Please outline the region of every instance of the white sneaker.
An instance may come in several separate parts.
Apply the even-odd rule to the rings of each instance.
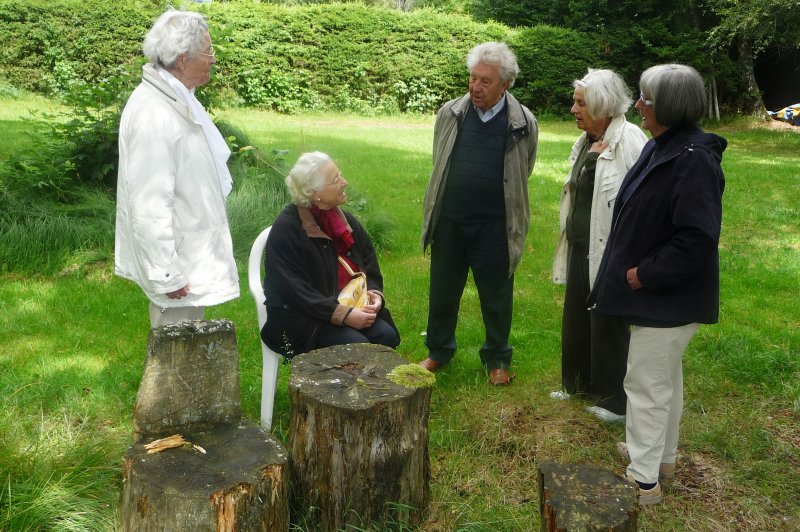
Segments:
[[[595,415],[598,419],[604,422],[616,422],[625,423],[625,415],[616,414],[608,410],[598,406],[588,406],[584,409],[588,412]]]
[[[675,463],[661,463],[659,467],[659,474],[662,479],[672,479],[675,475]],[[621,457],[628,462],[630,462],[630,457],[627,445],[625,442],[616,442],[616,450]]]
[[[638,487],[639,493],[639,504],[643,506],[657,504],[661,502],[663,493],[659,481],[652,489],[645,489],[641,487]],[[629,474],[624,477],[630,482],[637,486],[638,484],[632,475]]]
[[[558,400],[567,400],[571,398],[570,394],[562,390],[558,390],[556,391],[550,392],[549,396],[551,399]]]

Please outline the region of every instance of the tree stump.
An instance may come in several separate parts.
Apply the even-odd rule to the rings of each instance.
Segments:
[[[289,520],[287,484],[287,454],[279,443],[261,427],[218,424],[209,430],[179,431],[185,438],[206,452],[189,445],[148,455],[143,441],[131,446],[124,457],[120,528],[127,531],[157,530],[162,531],[266,531],[289,530]]]
[[[638,489],[612,472],[590,464],[573,465],[545,462],[539,466],[539,478],[540,508],[542,520],[542,530],[547,532],[589,530],[624,531],[633,531],[637,530],[638,508]]]
[[[156,530],[161,531],[264,531],[289,530],[288,489],[288,455],[278,441],[258,425],[241,421],[238,356],[233,326],[228,320],[184,322],[151,330],[144,373],[134,410],[136,443],[128,449],[123,461],[123,486],[120,505],[119,528],[124,531]],[[150,454],[144,446],[153,440],[178,434],[190,443]]]
[[[137,438],[143,433],[156,434],[167,432],[175,427],[221,423],[237,423],[241,417],[239,375],[239,360],[233,324],[227,320],[185,322],[152,329],[149,336],[144,371],[134,408],[133,420]]]
[[[430,386],[415,388],[397,384],[385,377],[389,371],[408,362],[388,347],[369,344],[353,344],[320,349],[293,358],[289,385],[291,416],[288,439],[290,472],[293,504],[306,510],[311,507],[312,519],[323,530],[336,530],[350,525],[371,528],[390,519],[396,522],[419,523],[429,500],[430,467],[428,449],[428,414],[431,391]]]

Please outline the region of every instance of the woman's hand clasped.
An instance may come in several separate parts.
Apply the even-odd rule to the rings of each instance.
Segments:
[[[353,308],[344,320],[343,324],[358,330],[367,328],[373,325],[377,317],[377,313],[368,311],[366,306],[364,309]]]

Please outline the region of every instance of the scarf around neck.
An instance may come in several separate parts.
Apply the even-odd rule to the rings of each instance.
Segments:
[[[163,67],[158,67],[157,69],[162,78],[167,82],[181,101],[189,108],[194,119],[201,127],[211,152],[223,197],[227,198],[232,189],[232,178],[226,163],[230,156],[231,152],[221,134],[199,101],[194,94],[194,90],[189,90],[184,84]]]
[[[339,209],[335,208],[323,210],[312,204],[309,209],[321,230],[335,242],[337,247],[337,251],[339,255],[345,255],[354,243],[354,239],[345,219],[339,213]]]

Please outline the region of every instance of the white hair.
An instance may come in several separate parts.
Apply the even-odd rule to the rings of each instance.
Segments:
[[[516,78],[519,73],[519,68],[515,54],[505,42],[487,42],[475,46],[468,54],[466,60],[468,70],[471,74],[473,69],[478,63],[494,65],[498,67],[501,80],[509,83],[509,87],[513,86]]]
[[[333,162],[330,156],[318,151],[301,154],[297,161],[285,178],[285,182],[289,192],[295,204],[301,207],[309,207],[315,190],[321,189],[325,184],[325,176],[321,170],[326,164]]]
[[[193,56],[202,51],[204,45],[203,38],[208,31],[208,25],[203,16],[199,13],[187,11],[180,11],[171,9],[160,15],[146,35],[143,44],[143,52],[151,64],[169,69],[174,67],[178,57],[182,54]]]
[[[573,81],[573,88],[582,87],[584,91],[584,99],[586,103],[588,112],[592,118],[599,119],[607,117],[616,117],[624,114],[632,104],[631,92],[620,76],[611,70],[603,69],[588,69],[587,73],[582,79]]]

